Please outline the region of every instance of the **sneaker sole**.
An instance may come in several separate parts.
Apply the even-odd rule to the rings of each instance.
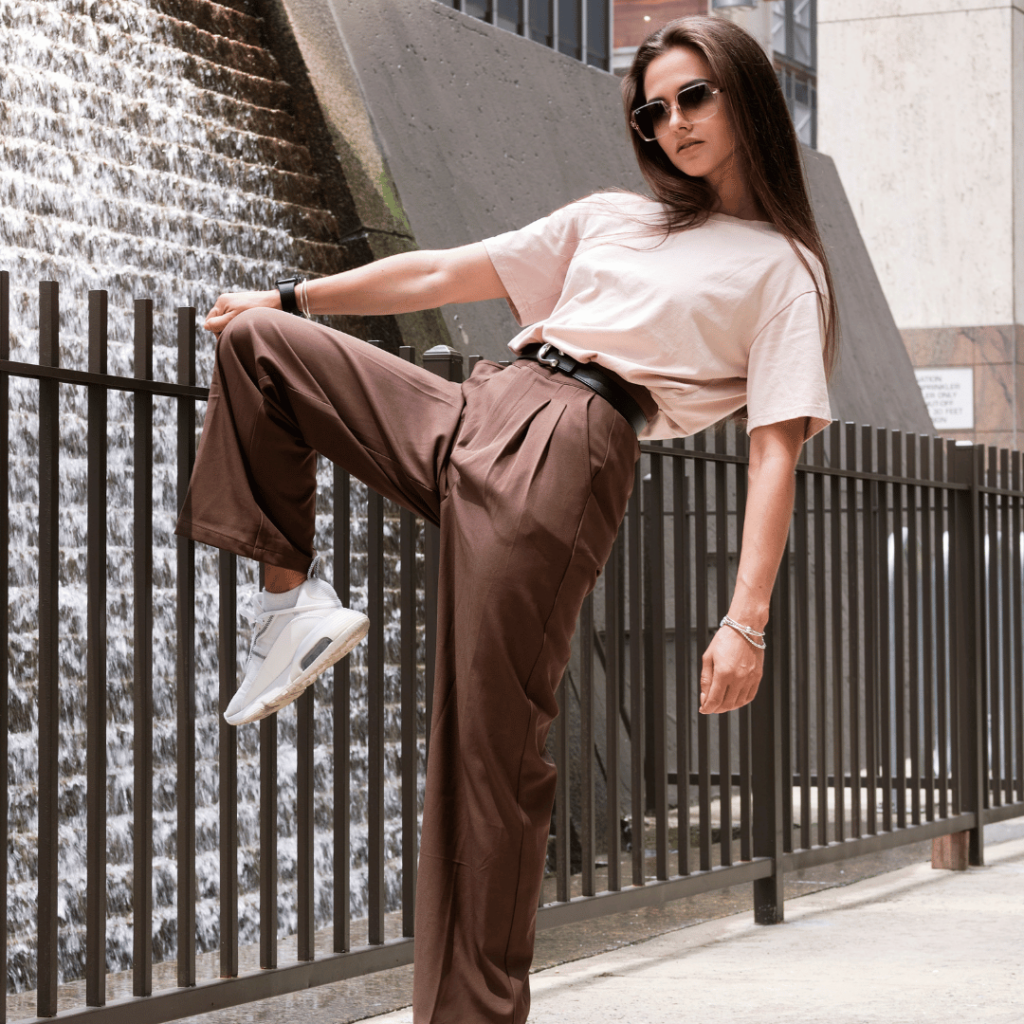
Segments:
[[[241,725],[260,720],[273,714],[293,701],[328,668],[347,655],[361,642],[368,632],[370,623],[366,615],[362,615],[336,637],[322,637],[307,651],[291,671],[299,674],[287,678],[282,684],[269,688],[237,718],[228,724]]]

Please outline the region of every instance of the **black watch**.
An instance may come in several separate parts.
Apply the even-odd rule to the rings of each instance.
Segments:
[[[296,296],[296,287],[301,279],[297,277],[283,279],[276,281],[276,286],[279,292],[282,310],[289,313],[297,315],[302,315],[298,307]]]

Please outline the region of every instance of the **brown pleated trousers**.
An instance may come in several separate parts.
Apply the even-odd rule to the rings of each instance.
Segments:
[[[544,750],[578,612],[610,552],[631,489],[639,445],[629,423],[606,402],[573,379],[532,362],[479,363],[467,382],[455,385],[353,338],[279,311],[251,310],[235,318],[219,340],[210,398],[191,485],[177,528],[181,534],[274,565],[305,571],[312,557],[317,451],[386,496],[441,527],[435,691],[416,904],[414,1018],[422,1024],[522,1024],[530,1010],[528,978],[555,786],[555,768]]]

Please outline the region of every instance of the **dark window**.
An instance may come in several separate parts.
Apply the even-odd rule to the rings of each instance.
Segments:
[[[612,0],[439,0],[448,6],[506,30],[523,35],[543,45],[556,48],[562,53],[605,70],[611,70],[610,28]]]
[[[522,33],[522,7],[521,0],[498,0],[497,9],[497,23],[499,27],[511,32]]]
[[[580,58],[581,33],[580,0],[558,0],[558,48],[562,53],[577,59]]]
[[[586,62],[591,65],[606,69],[610,68],[610,54],[609,37],[611,25],[610,10],[608,0],[586,0],[587,20],[587,49]]]
[[[772,5],[772,42],[776,68],[797,133],[801,141],[814,148],[816,143],[816,0],[775,0]]]
[[[535,41],[547,46],[551,46],[553,38],[553,4],[552,0],[531,0],[529,7],[530,30],[529,37]]]

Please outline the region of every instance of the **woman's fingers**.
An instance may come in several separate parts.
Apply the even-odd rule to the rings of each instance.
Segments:
[[[702,660],[700,713],[709,714],[723,713],[740,707],[750,702],[756,694],[763,668],[763,655],[733,630],[723,629],[716,634]]]
[[[216,301],[204,320],[203,327],[207,330],[219,335],[235,316],[247,309],[259,306],[271,308],[280,308],[280,298],[277,289],[257,292],[241,292],[221,294]]]

